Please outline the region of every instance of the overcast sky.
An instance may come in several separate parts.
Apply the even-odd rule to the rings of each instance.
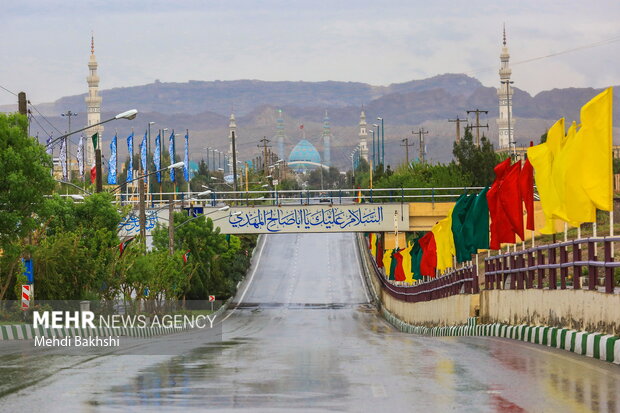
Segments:
[[[257,79],[318,81],[325,80],[358,81],[381,85],[423,78],[443,73],[466,73],[489,85],[497,85],[502,23],[506,23],[511,60],[516,62],[599,42],[607,44],[513,66],[514,85],[531,93],[559,87],[600,87],[620,83],[620,0],[575,1],[571,0],[453,1],[431,0],[378,1],[322,0],[303,1],[287,0],[150,0],[73,0],[3,0],[0,4],[0,37],[3,60],[0,65],[0,85],[16,92],[23,90],[34,103],[48,102],[67,95],[85,93],[91,30],[95,32],[95,49],[103,89],[162,81]],[[14,103],[16,98],[0,89],[0,104]]]

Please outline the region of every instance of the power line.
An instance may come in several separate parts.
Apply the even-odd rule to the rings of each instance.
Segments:
[[[15,96],[19,96],[17,94],[8,89],[1,85],[0,84],[0,88],[11,94]]]
[[[551,53],[546,55],[530,58],[518,61],[511,62],[511,66],[515,66],[562,55],[565,54],[571,53],[576,51],[588,49],[605,45],[614,43],[620,41],[620,36],[616,36],[614,37],[585,45],[579,46],[573,48]],[[472,75],[481,72],[492,70],[496,70],[498,68],[495,66],[489,66],[475,69],[466,73],[468,75]]]

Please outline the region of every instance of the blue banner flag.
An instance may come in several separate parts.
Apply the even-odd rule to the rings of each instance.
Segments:
[[[189,137],[188,135],[188,131],[186,131],[185,139],[184,154],[184,178],[186,182],[189,182],[189,145],[188,141]]]
[[[115,135],[112,140],[110,144],[110,153],[111,151],[110,157],[108,161],[108,172],[107,183],[110,185],[117,185],[117,136]]]
[[[145,134],[140,145],[140,154],[141,164],[143,175],[147,175],[147,153],[146,149],[147,143],[147,132],[145,132]],[[146,178],[143,179],[146,181]]]
[[[170,165],[171,165],[175,163],[175,137],[174,130],[173,130],[169,138],[169,145]],[[170,173],[170,178],[171,182],[175,182],[175,171],[174,167],[169,169]]]
[[[24,272],[23,274],[27,277],[28,283],[29,284],[33,284],[34,280],[34,275],[33,260],[31,259],[26,259],[22,258],[22,263],[24,266]]]
[[[128,150],[129,158],[129,163],[127,173],[127,177],[126,181],[131,181],[133,178],[133,146],[134,134],[132,131],[131,135],[128,136],[127,141]]]
[[[155,140],[155,144],[154,161],[155,169],[159,172],[156,172],[156,178],[158,183],[161,183],[161,172],[158,171],[161,169],[161,136],[162,135],[158,134]]]

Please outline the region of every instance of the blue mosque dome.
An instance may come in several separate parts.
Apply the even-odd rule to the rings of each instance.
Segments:
[[[321,162],[321,157],[318,151],[310,142],[305,139],[303,139],[294,147],[289,156],[289,164],[293,162],[298,162],[300,163],[291,165],[291,168],[299,172],[308,169],[313,169],[317,168],[317,165],[305,164],[306,162],[320,164]]]

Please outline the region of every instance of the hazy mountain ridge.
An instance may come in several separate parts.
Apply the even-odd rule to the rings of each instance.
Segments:
[[[141,114],[131,125],[145,127],[148,121],[155,121],[152,131],[164,127],[179,132],[189,129],[192,140],[193,157],[200,157],[206,146],[228,150],[228,116],[233,109],[237,117],[239,148],[242,158],[248,159],[256,155],[258,138],[275,136],[277,108],[283,108],[288,152],[300,137],[299,125],[303,123],[306,137],[320,149],[323,116],[327,110],[334,134],[332,145],[332,158],[338,166],[346,167],[348,154],[357,143],[359,115],[363,104],[369,126],[376,122],[377,115],[385,118],[386,156],[402,157],[401,138],[412,137],[411,131],[422,125],[431,130],[427,143],[431,159],[445,161],[451,159],[451,148],[454,137],[454,123],[448,123],[446,119],[457,117],[466,118],[466,110],[476,109],[489,110],[488,115],[481,115],[481,124],[489,123],[490,131],[484,131],[493,141],[497,141],[496,119],[498,114],[497,88],[484,86],[476,79],[463,74],[443,74],[429,78],[384,86],[377,86],[356,82],[273,82],[254,80],[216,81],[191,81],[183,83],[169,83],[157,82],[145,85],[102,90],[104,118],[130,108],[137,108]],[[533,96],[515,87],[513,110],[516,121],[515,133],[517,142],[523,144],[537,139],[554,121],[563,116],[569,120],[579,120],[579,108],[601,89],[585,88],[569,88],[544,91]],[[62,97],[55,102],[36,106],[63,132],[66,128],[66,120],[58,115],[69,109],[80,115],[72,121],[73,129],[86,123],[84,95]],[[120,135],[130,132],[130,125],[124,121],[106,125],[105,140],[110,139],[116,129]],[[614,114],[617,118],[620,113],[619,98],[616,94]],[[31,133],[46,134],[33,124]],[[16,110],[12,107],[4,106],[0,110]],[[145,132],[136,130],[138,135]]]

